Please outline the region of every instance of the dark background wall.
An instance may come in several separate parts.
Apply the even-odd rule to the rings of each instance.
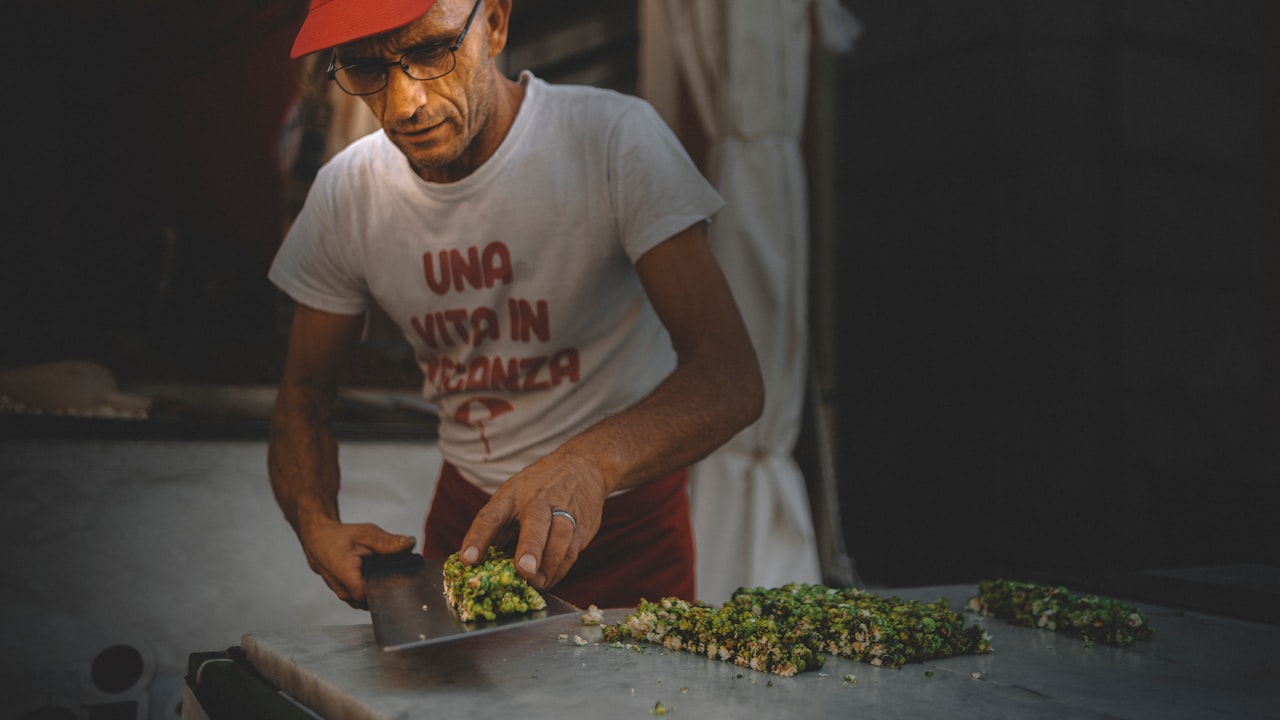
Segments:
[[[1264,136],[1276,137],[1274,113],[1264,127],[1264,96],[1275,93],[1262,48],[1277,43],[1274,12],[1262,2],[1210,2],[1206,0],[880,2],[851,0],[847,4],[867,27],[855,53],[838,61],[837,359],[836,402],[847,544],[865,580],[889,584],[975,579],[979,575],[1083,567],[1146,568],[1229,562],[1278,562],[1274,487],[1279,479],[1277,406],[1277,236],[1265,213],[1277,200],[1263,153]]]
[[[274,346],[273,291],[264,274],[281,236],[283,173],[279,141],[296,91],[296,68],[287,55],[307,0],[195,2],[191,0],[51,0],[31,5],[10,28],[5,57],[11,72],[0,144],[8,184],[0,224],[5,260],[0,265],[1,332],[0,366],[77,357],[102,362],[126,379],[198,379],[211,382],[256,381],[278,376],[280,354]]]

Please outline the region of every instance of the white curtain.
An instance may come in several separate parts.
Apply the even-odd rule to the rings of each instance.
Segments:
[[[805,480],[792,456],[801,423],[808,365],[808,205],[801,142],[807,97],[811,18],[829,30],[833,48],[852,40],[851,19],[836,0],[641,0],[641,92],[674,126],[680,122],[682,101],[690,104],[709,151],[703,165],[728,204],[711,225],[710,242],[728,277],[747,324],[764,372],[767,396],[763,416],[716,453],[691,469],[691,497],[697,557],[699,599],[721,604],[740,586],[776,586],[790,582],[821,582],[821,573]]]

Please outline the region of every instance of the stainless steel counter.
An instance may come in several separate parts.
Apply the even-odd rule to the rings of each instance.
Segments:
[[[241,645],[255,668],[285,692],[324,718],[603,718],[654,717],[655,704],[661,702],[673,717],[728,718],[754,717],[997,718],[1280,718],[1280,683],[1275,683],[1280,627],[1183,612],[1137,603],[1148,612],[1158,638],[1129,648],[1086,647],[1082,641],[967,614],[971,622],[983,623],[993,638],[994,652],[887,669],[830,657],[822,671],[784,678],[650,645],[640,652],[598,644],[599,629],[582,626],[574,615],[405,653],[386,653],[377,648],[369,625],[319,628],[305,632],[249,633]],[[960,608],[977,587],[945,586],[881,592],[924,601],[944,597]],[[585,647],[557,638],[563,633],[590,641]],[[626,610],[612,610],[605,619],[616,622]]]

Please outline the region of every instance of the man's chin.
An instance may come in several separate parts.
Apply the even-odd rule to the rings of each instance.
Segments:
[[[427,180],[445,182],[456,178],[457,167],[465,153],[467,145],[463,137],[450,122],[446,121],[419,132],[411,133],[388,133],[388,137],[406,158],[417,174]]]
[[[427,176],[446,169],[459,158],[460,153],[451,152],[447,149],[434,145],[396,144],[405,156],[413,169],[420,175]]]

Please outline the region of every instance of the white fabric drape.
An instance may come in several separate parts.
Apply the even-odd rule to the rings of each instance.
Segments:
[[[808,359],[808,209],[801,141],[805,118],[810,38],[810,12],[815,0],[641,0],[641,92],[673,125],[678,122],[681,97],[692,104],[696,121],[708,143],[707,171],[727,203],[710,227],[710,241],[740,305],[764,372],[767,396],[763,416],[717,452],[691,469],[691,497],[697,557],[699,599],[721,604],[740,586],[775,586],[790,582],[820,582],[821,575],[805,480],[792,455],[800,427]],[[816,0],[826,14],[842,8],[833,0]]]

